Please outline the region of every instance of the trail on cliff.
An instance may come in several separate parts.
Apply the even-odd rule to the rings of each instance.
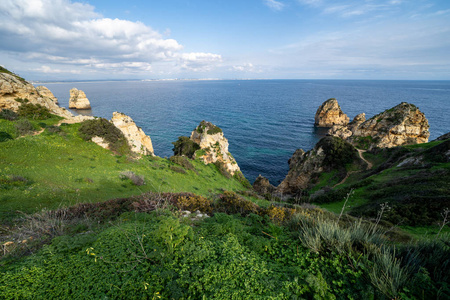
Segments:
[[[373,164],[364,158],[362,154],[366,152],[366,150],[358,149],[356,149],[361,160],[363,160],[367,165],[367,166],[366,170],[371,169],[373,166]],[[351,174],[359,172],[362,172],[362,170],[360,171],[353,171],[347,172],[346,176],[338,183],[333,186],[333,188],[344,183],[346,183],[345,182]]]

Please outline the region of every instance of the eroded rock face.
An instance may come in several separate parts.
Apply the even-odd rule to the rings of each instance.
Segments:
[[[44,86],[37,86],[36,89],[39,93],[41,96],[49,98],[53,100],[55,104],[59,104],[58,100],[48,88]]]
[[[145,155],[154,155],[154,150],[152,144],[151,138],[145,134],[143,130],[135,124],[131,117],[119,112],[114,112],[111,121],[117,128],[121,130],[128,142],[133,152]]]
[[[73,118],[72,114],[64,108],[59,107],[57,103],[55,103],[53,99],[45,95],[40,94],[38,90],[31,84],[26,81],[20,79],[16,76],[5,73],[0,73],[0,109],[9,109],[14,111],[18,110],[21,103],[15,100],[17,98],[28,99],[31,104],[39,104],[49,109],[51,113],[66,118]]]
[[[349,123],[349,119],[347,115],[343,113],[336,99],[334,98],[330,98],[323,103],[318,109],[315,116],[315,127],[331,127],[334,125],[346,125]]]
[[[296,194],[304,190],[312,187],[322,172],[328,172],[332,170],[345,170],[345,164],[358,160],[357,150],[349,143],[337,137],[328,136],[323,138],[317,143],[313,149],[305,153],[302,149],[297,149],[293,155],[289,160],[289,171],[286,177],[275,190],[279,193],[286,194]]]
[[[427,143],[430,135],[428,121],[425,116],[415,105],[404,102],[375,116],[363,122],[353,122],[346,126],[334,126],[329,130],[329,134],[337,136],[346,139],[358,147],[370,149],[376,147],[384,148],[385,147],[393,147],[410,144]]]
[[[70,92],[69,109],[78,109],[80,110],[91,109],[91,106],[89,101],[84,92],[75,88],[71,89]]]
[[[240,172],[240,169],[236,161],[233,157],[228,151],[229,144],[227,139],[225,138],[221,129],[210,122],[202,121],[197,127],[191,134],[190,139],[199,145],[201,149],[206,153],[199,157],[201,158],[205,164],[220,162],[231,175],[233,175],[237,172]]]
[[[275,191],[276,187],[271,184],[270,183],[268,179],[263,176],[259,175],[253,184],[253,188],[257,193],[261,195],[271,194]]]

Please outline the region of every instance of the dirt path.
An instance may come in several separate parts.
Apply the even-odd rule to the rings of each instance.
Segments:
[[[367,164],[367,166],[366,170],[371,169],[373,166],[374,165],[363,157],[363,153],[367,151],[365,150],[357,149],[359,157]],[[347,172],[347,173],[344,179],[343,179],[338,183],[333,186],[333,188],[344,183],[346,183],[345,182],[351,174],[358,172],[362,172],[360,171],[349,171],[351,172]]]

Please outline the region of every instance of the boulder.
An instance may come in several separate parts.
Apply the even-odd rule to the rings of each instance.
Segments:
[[[53,100],[55,104],[59,104],[58,100],[48,88],[44,86],[37,86],[36,89],[41,96],[49,98]]]
[[[19,109],[21,102],[14,100],[19,98],[24,99],[28,99],[31,104],[39,104],[49,109],[50,112],[64,118],[73,118],[72,114],[64,108],[59,107],[57,103],[55,103],[54,99],[40,93],[34,86],[23,79],[13,74],[5,73],[0,73],[0,109],[9,109],[15,111]]]
[[[253,188],[257,193],[261,195],[271,194],[275,191],[276,187],[271,184],[270,183],[268,179],[263,176],[259,175],[253,184]]]
[[[315,116],[315,127],[331,127],[334,125],[346,125],[349,123],[349,119],[347,115],[343,113],[336,99],[334,98],[330,98],[323,103],[318,109]]]
[[[379,114],[365,121],[361,122],[362,118],[353,121],[346,126],[335,126],[330,129],[328,133],[345,139],[360,148],[371,149],[377,147],[382,148],[389,147],[393,147],[410,144],[427,143],[430,135],[428,121],[425,116],[415,105],[403,102],[398,105]]]
[[[128,142],[131,148],[131,151],[139,154],[148,155],[154,155],[154,150],[152,144],[151,138],[145,134],[143,130],[135,124],[131,117],[119,112],[114,112],[111,121],[117,128],[121,130]]]
[[[190,139],[201,147],[196,153],[202,153],[199,157],[206,164],[219,162],[232,176],[237,172],[241,171],[236,161],[228,150],[229,144],[227,139],[225,138],[221,129],[210,122],[202,121],[191,134]]]
[[[91,106],[89,101],[84,92],[75,88],[71,89],[70,92],[69,109],[77,109],[82,110],[91,109]]]

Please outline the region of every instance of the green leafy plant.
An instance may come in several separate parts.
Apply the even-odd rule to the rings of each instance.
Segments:
[[[9,121],[13,121],[17,119],[18,119],[18,114],[11,110],[7,109],[2,109],[4,110],[0,110],[0,119],[4,119]]]
[[[184,136],[180,136],[177,141],[172,143],[174,146],[173,150],[175,156],[183,156],[183,155],[190,158],[194,158],[195,154],[196,151],[200,149],[200,146],[189,138],[189,137]]]
[[[21,103],[23,104],[19,107],[18,114],[19,116],[24,117],[28,119],[35,120],[45,120],[50,118],[53,116],[50,112],[49,109],[39,104],[25,103]]]

